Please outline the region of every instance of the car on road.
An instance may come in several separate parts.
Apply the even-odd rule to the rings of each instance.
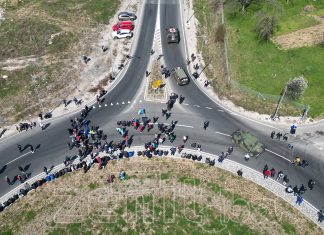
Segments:
[[[128,39],[133,37],[133,32],[130,31],[132,30],[122,29],[121,30],[113,31],[112,34],[113,39],[117,39],[126,38]]]
[[[186,73],[182,68],[178,67],[171,69],[171,77],[172,77],[176,80],[177,84],[181,86],[184,85],[188,84],[189,82],[189,78]]]
[[[118,20],[122,21],[126,21],[130,20],[133,21],[137,19],[137,17],[134,13],[130,12],[119,12],[118,15]]]
[[[133,22],[131,21],[123,21],[119,22],[113,25],[112,27],[113,31],[116,31],[122,29],[127,29],[132,31],[134,28]]]
[[[169,27],[171,28],[166,29],[167,33],[167,42],[168,44],[173,43],[179,43],[180,39],[179,31],[178,28],[173,27]]]

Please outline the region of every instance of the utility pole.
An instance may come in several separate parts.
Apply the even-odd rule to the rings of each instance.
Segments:
[[[284,97],[287,90],[287,84],[286,84],[282,93],[281,94],[280,98],[276,107],[275,112],[272,117],[272,118],[274,121],[277,116],[277,114],[279,110],[279,109]]]

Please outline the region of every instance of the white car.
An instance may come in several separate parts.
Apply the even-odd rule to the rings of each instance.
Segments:
[[[125,29],[122,29],[112,32],[112,35],[113,39],[117,39],[126,38],[128,39],[133,37],[133,32],[129,31],[131,30]]]

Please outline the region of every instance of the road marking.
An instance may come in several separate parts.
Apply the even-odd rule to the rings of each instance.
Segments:
[[[211,110],[213,108],[209,107],[204,107],[207,109]]]
[[[134,103],[135,105],[136,101],[135,99],[133,103]]]
[[[142,103],[142,100],[138,101],[141,103]]]
[[[100,108],[101,108],[101,105],[97,106]]]
[[[220,112],[224,112],[224,110],[220,109],[217,110]]]
[[[113,106],[113,103],[111,103],[111,106]]]
[[[216,131],[215,133],[226,136],[230,137],[231,135],[220,132],[218,132]]]
[[[197,105],[192,105],[199,108],[201,106]]]
[[[118,101],[116,104],[117,105],[119,105]]]
[[[190,104],[184,103],[182,104],[184,105],[188,105]]]
[[[132,102],[128,101],[128,105],[129,104]]]
[[[107,104],[104,105],[107,106]]]
[[[178,126],[190,128],[195,128],[193,126],[189,126],[180,124],[176,124],[176,126]]]
[[[23,157],[32,152],[30,151],[22,155],[15,159],[14,159],[6,164],[4,165],[8,165]]]
[[[94,109],[97,107],[93,106],[93,110]]]
[[[274,152],[268,149],[265,149],[265,151],[267,151],[285,160],[289,162],[292,162],[290,160],[286,158],[281,155]]]
[[[122,103],[123,104],[125,104],[124,100]]]

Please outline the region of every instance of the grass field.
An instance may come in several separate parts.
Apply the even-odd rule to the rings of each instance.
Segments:
[[[244,15],[233,16],[227,11],[226,16],[227,22],[229,53],[229,59],[233,78],[240,83],[264,94],[280,95],[285,83],[290,79],[303,74],[308,81],[309,86],[304,95],[299,102],[310,105],[310,115],[314,117],[320,116],[324,114],[324,108],[318,101],[324,99],[324,82],[323,77],[324,69],[323,65],[324,51],[323,45],[302,48],[285,51],[277,49],[275,45],[271,43],[265,43],[258,41],[253,30],[256,23],[256,19],[255,14],[263,7],[257,4],[252,4]],[[307,15],[303,14],[303,7],[306,1],[293,1],[297,4],[291,5],[283,4],[283,15],[278,17],[279,26],[276,32],[278,35],[287,33],[316,24],[316,21]],[[310,2],[318,7],[324,7],[317,1]]]
[[[11,124],[36,113],[42,111],[35,92],[35,85],[32,84],[31,75],[38,75],[37,86],[44,104],[49,110],[54,107],[64,99],[68,89],[74,89],[76,80],[80,69],[76,69],[81,53],[88,53],[92,43],[98,40],[98,35],[103,29],[102,24],[107,24],[117,10],[120,4],[120,0],[55,0],[51,1],[35,0],[16,1],[9,0],[0,2],[1,7],[5,10],[5,20],[0,22],[0,104],[0,116],[5,119],[6,124]]]
[[[17,202],[0,214],[1,225],[0,234],[20,234],[27,231],[31,234],[49,234],[53,235],[74,234],[229,234],[237,235],[248,234],[321,234],[321,230],[314,224],[308,220],[297,210],[261,187],[220,169],[180,159],[150,159],[137,157],[108,164],[104,170],[99,171],[94,166],[86,175],[81,171],[66,175],[59,179],[43,186]],[[121,169],[125,170],[127,176],[125,181],[116,180],[111,185],[104,182],[109,173],[117,175]]]
[[[226,1],[224,6],[225,12],[225,20],[228,43],[228,50],[231,80],[239,84],[240,90],[234,85],[230,89],[226,86],[227,80],[224,57],[224,46],[223,42],[217,42],[215,33],[221,21],[220,7],[217,1],[207,0],[194,0],[195,15],[199,22],[198,43],[198,50],[201,50],[205,61],[212,57],[212,68],[208,67],[205,71],[215,90],[221,96],[226,96],[236,104],[250,110],[268,114],[272,114],[274,110],[280,94],[289,79],[302,75],[308,80],[308,87],[304,95],[296,102],[306,105],[310,105],[310,117],[319,117],[324,115],[324,107],[318,100],[324,99],[324,82],[323,77],[324,71],[323,62],[324,54],[323,45],[286,50],[280,50],[271,42],[267,43],[259,42],[254,31],[258,16],[262,12],[273,13],[274,7],[266,3],[271,1],[253,1],[244,14],[239,11],[233,11],[230,1]],[[272,1],[282,4],[277,4],[277,15],[278,23],[274,35],[282,35],[296,30],[315,25],[320,22],[310,15],[322,15],[324,6],[320,1],[309,1],[299,0],[287,5],[283,1]],[[284,102],[279,115],[301,115],[303,107],[292,105],[288,102]],[[314,5],[315,10],[311,12],[304,12],[303,7],[310,4]],[[246,91],[245,87],[256,92]],[[207,40],[202,37],[207,36]]]

